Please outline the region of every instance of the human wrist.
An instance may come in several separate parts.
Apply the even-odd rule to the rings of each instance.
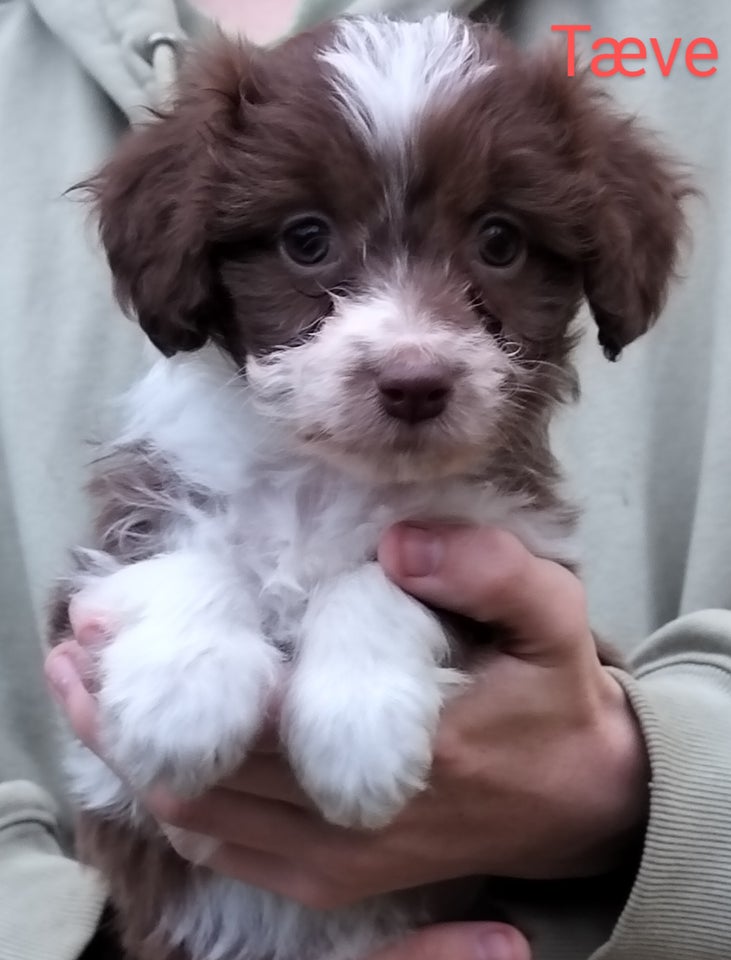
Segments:
[[[575,875],[596,875],[623,867],[635,856],[642,839],[648,816],[650,771],[649,759],[640,726],[621,685],[609,670],[603,670],[598,693],[595,719],[583,737],[580,780],[581,787],[575,794],[583,809],[577,816],[576,844],[571,872]]]

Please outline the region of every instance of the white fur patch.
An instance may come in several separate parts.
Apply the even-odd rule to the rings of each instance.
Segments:
[[[376,828],[387,824],[414,794],[424,789],[431,765],[433,739],[446,695],[461,684],[461,675],[445,666],[449,648],[442,625],[432,613],[389,581],[379,564],[372,562],[321,586],[310,599],[302,627],[301,645],[285,702],[286,742],[300,782],[330,821],[345,826]]]
[[[418,23],[384,18],[355,18],[339,22],[332,46],[320,53],[320,59],[333,70],[332,83],[345,114],[364,141],[377,152],[384,148],[402,150],[409,142],[413,132],[428,106],[449,103],[469,85],[489,73],[494,66],[480,61],[480,50],[466,23],[448,12],[424,18]]]
[[[76,622],[98,617],[113,638],[98,654],[100,739],[111,764],[138,792],[163,782],[179,795],[198,795],[237,767],[262,724],[269,697],[280,675],[281,653],[262,635],[260,613],[230,557],[228,544],[202,525],[202,543],[194,532],[190,537],[197,544],[123,567],[107,577],[90,576],[72,600]]]

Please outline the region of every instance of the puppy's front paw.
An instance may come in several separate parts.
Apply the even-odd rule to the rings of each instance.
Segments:
[[[433,739],[445,697],[458,678],[456,672],[438,665],[448,657],[447,639],[439,619],[388,581],[379,565],[367,564],[324,588],[313,597],[304,620],[300,650],[284,705],[284,732],[292,764],[302,784],[329,820],[345,826],[378,827],[388,823],[414,794],[424,788],[431,764]]]
[[[442,699],[438,674],[443,673],[447,682],[452,673],[434,668],[431,677],[411,677],[378,670],[361,683],[353,676],[353,682],[310,686],[305,682],[295,681],[289,691],[287,739],[291,761],[303,787],[329,821],[347,827],[379,828],[390,822],[411,798],[425,787],[432,760],[432,745]]]
[[[174,554],[126,567],[107,577],[92,580],[73,600],[72,618],[76,626],[92,622],[107,633],[107,641],[98,651],[100,738],[106,758],[119,775],[138,791],[162,783],[181,796],[192,796],[208,788],[239,765],[260,728],[269,699],[281,671],[280,654],[246,624],[245,612],[229,601],[218,580],[212,580],[193,565]]]

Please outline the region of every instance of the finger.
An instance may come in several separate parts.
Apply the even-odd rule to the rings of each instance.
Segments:
[[[162,823],[161,827],[170,844],[180,857],[195,865],[206,865],[221,844],[217,839]]]
[[[294,806],[276,801],[263,799],[217,787],[195,800],[181,800],[159,787],[142,799],[145,807],[161,823],[217,839],[222,843],[279,856],[290,856],[294,850],[300,858],[305,858],[307,851],[322,834],[316,819]]]
[[[84,684],[79,664],[83,662],[84,655],[75,641],[65,641],[52,649],[45,660],[45,672],[52,694],[63,711],[77,737],[88,747],[98,753],[99,749],[98,740],[97,705],[95,699]]]
[[[279,801],[303,808],[313,809],[312,802],[302,789],[285,760],[276,753],[253,753],[237,772],[221,782],[219,786],[228,790],[261,798]]]
[[[95,693],[97,682],[96,676],[97,672],[95,659],[93,653],[79,644],[73,636],[54,646],[53,650],[58,650],[62,648],[63,656],[71,658],[77,675],[89,693]]]
[[[253,849],[245,849],[237,845],[221,844],[205,862],[206,867],[217,873],[297,902],[313,909],[329,909],[337,905],[325,891],[324,886],[287,858]]]
[[[419,526],[401,523],[389,530],[381,541],[379,559],[388,575],[406,591],[435,606],[454,611],[481,622],[500,622],[516,639],[515,653],[551,660],[556,653],[573,646],[578,641],[590,643],[583,587],[575,576],[559,564],[533,556],[514,535],[498,529],[450,525]]]
[[[402,941],[371,955],[367,960],[530,960],[531,952],[526,940],[513,928],[501,924],[472,923],[468,924],[451,924],[430,927],[413,934]]]

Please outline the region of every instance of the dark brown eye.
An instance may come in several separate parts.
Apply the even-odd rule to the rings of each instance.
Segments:
[[[317,216],[309,215],[299,218],[289,223],[282,232],[281,241],[281,247],[289,258],[298,265],[305,266],[314,266],[323,262],[329,254],[331,245],[331,229],[327,221]]]
[[[524,244],[523,237],[519,229],[511,221],[496,216],[492,216],[485,219],[480,226],[478,241],[480,257],[487,264],[494,267],[502,268],[510,266],[522,252]]]

